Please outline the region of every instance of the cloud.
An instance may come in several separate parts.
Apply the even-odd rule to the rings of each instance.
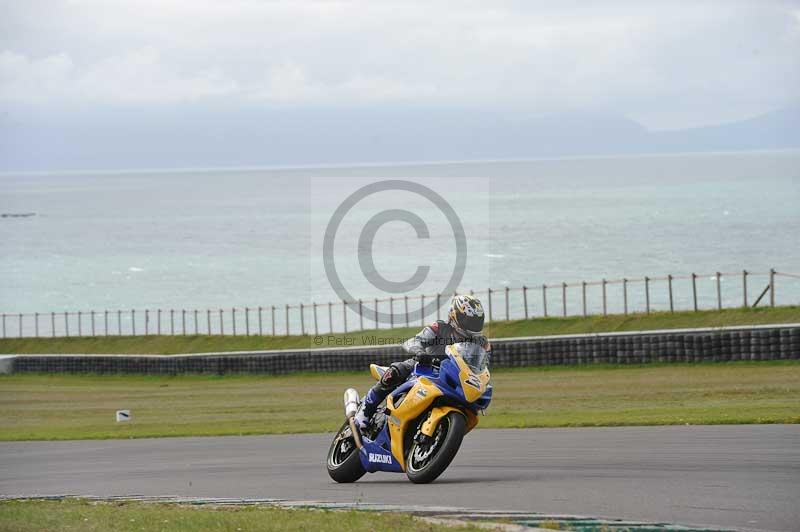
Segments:
[[[249,0],[137,1],[81,0],[47,3],[32,1],[7,5],[7,18],[0,25],[0,104],[93,105],[169,105],[177,102],[218,103],[280,107],[321,106],[400,105],[499,108],[533,114],[568,108],[607,108],[638,118],[657,127],[674,127],[741,118],[791,103],[800,97],[800,22],[796,2],[716,1],[646,3],[621,1],[587,4],[583,2],[465,2],[456,9],[448,2],[382,2],[358,1],[260,2]]]
[[[70,104],[169,103],[190,101],[233,93],[238,90],[236,81],[227,78],[217,70],[211,69],[183,76],[161,61],[158,49],[147,47],[116,56],[110,56],[84,68],[77,67],[69,54],[63,52],[37,59],[7,51],[0,53],[0,99],[8,102],[39,103],[54,101],[62,101]]]

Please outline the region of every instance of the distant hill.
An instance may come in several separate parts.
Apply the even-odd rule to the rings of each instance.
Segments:
[[[649,133],[650,141],[662,151],[712,151],[793,148],[800,147],[800,105],[779,110],[747,120],[719,125],[678,131]]]
[[[275,110],[253,109],[208,109],[189,106],[154,113],[125,110],[54,115],[37,108],[28,113],[3,113],[0,117],[0,170],[112,169],[335,164],[552,157],[800,148],[800,104],[739,122],[677,131],[651,132],[633,120],[607,112],[586,111],[540,115],[528,115],[468,110],[369,108],[343,110],[321,109]]]

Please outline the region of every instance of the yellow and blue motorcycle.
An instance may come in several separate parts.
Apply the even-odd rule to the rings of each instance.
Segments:
[[[437,367],[417,364],[410,378],[388,396],[384,408],[378,410],[363,434],[356,426],[353,419],[359,405],[358,393],[352,387],[344,392],[345,422],[334,438],[327,456],[327,470],[333,480],[344,483],[356,481],[369,471],[404,472],[413,483],[429,483],[436,479],[448,466],[456,455],[465,434],[477,425],[478,417],[489,405],[492,395],[488,365],[489,353],[478,344],[465,342],[447,346],[446,354]],[[370,369],[374,379],[379,379],[388,368],[372,364]]]

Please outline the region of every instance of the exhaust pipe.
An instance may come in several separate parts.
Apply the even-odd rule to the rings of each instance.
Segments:
[[[344,401],[345,415],[351,429],[356,446],[359,450],[362,449],[362,442],[360,433],[354,422],[354,417],[358,409],[359,403],[359,397],[357,391],[352,388],[348,388],[344,393]]]
[[[345,417],[349,419],[355,416],[359,406],[359,399],[358,392],[352,388],[348,388],[344,393],[344,401]]]

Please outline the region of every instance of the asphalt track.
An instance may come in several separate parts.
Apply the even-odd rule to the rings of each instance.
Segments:
[[[800,531],[800,425],[753,425],[749,426],[696,426],[502,430],[477,430],[465,438],[462,449],[447,472],[433,485],[414,486],[401,474],[375,473],[350,486],[331,482],[323,466],[331,435],[326,434],[56,442],[0,442],[0,495],[65,494],[88,495],[166,495],[210,497],[275,498],[297,500],[436,506],[583,515],[744,529]]]

